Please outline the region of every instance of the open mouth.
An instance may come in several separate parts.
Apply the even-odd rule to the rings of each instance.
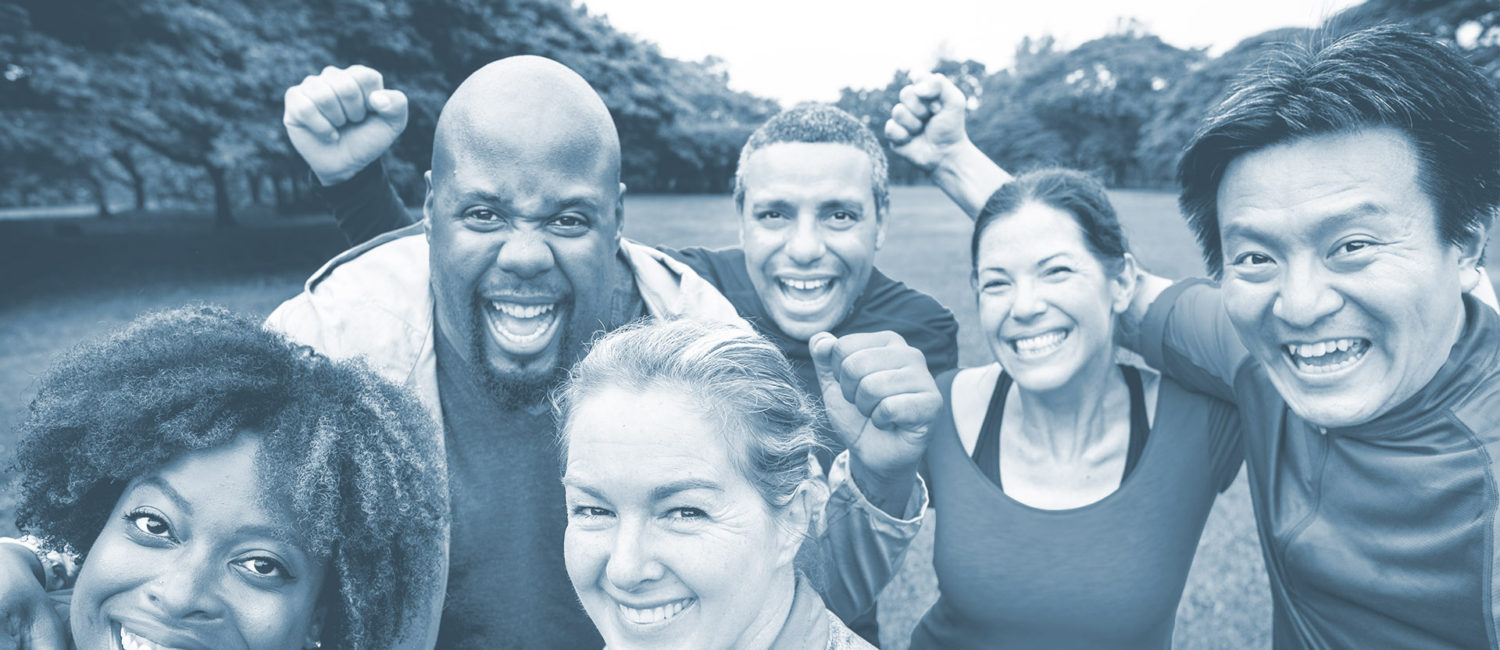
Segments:
[[[1333,373],[1355,365],[1364,357],[1372,345],[1368,339],[1358,338],[1339,338],[1307,344],[1286,344],[1281,347],[1295,368],[1300,372],[1317,375]]]
[[[1069,336],[1071,331],[1064,329],[1057,329],[1033,336],[1011,339],[1008,342],[1017,357],[1024,360],[1044,357],[1058,350]]]
[[[800,279],[788,278],[778,278],[777,283],[783,296],[794,305],[799,303],[810,306],[819,304],[829,296],[838,281],[837,278]]]
[[[121,650],[175,650],[171,647],[159,644],[132,632],[119,623],[114,626],[116,646]]]
[[[549,343],[559,321],[557,303],[527,304],[496,300],[490,300],[486,306],[485,313],[491,334],[502,347],[513,353],[524,355],[538,353]]]
[[[641,626],[655,626],[664,625],[673,620],[696,603],[696,598],[687,598],[650,608],[644,609],[633,608],[619,603],[618,608],[624,620],[634,625]]]

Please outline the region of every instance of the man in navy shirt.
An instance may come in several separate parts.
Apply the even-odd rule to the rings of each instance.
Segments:
[[[933,375],[957,367],[957,324],[951,312],[934,299],[884,275],[874,265],[874,255],[883,242],[889,211],[887,161],[879,141],[858,119],[832,106],[809,104],[781,112],[755,131],[741,150],[733,195],[739,214],[741,247],[721,249],[660,249],[691,268],[721,291],[747,321],[786,352],[806,391],[815,396],[821,391],[813,372],[807,341],[815,332],[826,331],[836,335],[893,330],[924,354]],[[338,128],[355,131],[359,137],[298,148],[320,183],[343,232],[354,242],[412,224],[411,217],[387,182],[379,158],[395,141],[405,126],[405,98],[397,91],[384,89],[380,74],[361,65],[343,69],[330,68],[288,91],[289,132]],[[338,94],[357,94],[369,111],[357,121],[339,107]],[[834,437],[824,436],[830,450],[819,456],[825,466],[842,447]],[[294,115],[296,105],[308,108]]]
[[[820,392],[808,345],[809,337],[822,330],[836,335],[894,330],[910,345],[922,351],[934,376],[958,366],[957,324],[951,312],[933,298],[893,280],[874,267],[874,255],[883,243],[889,211],[887,160],[880,142],[858,119],[832,106],[809,104],[781,112],[755,131],[741,150],[733,195],[739,214],[741,247],[714,250],[705,248],[661,249],[712,283],[754,327],[786,353],[806,392],[817,397]],[[331,68],[288,91],[289,129],[338,125],[347,129],[354,121],[333,97],[358,91],[371,109],[365,117],[367,138],[347,143],[331,153],[308,147],[298,147],[321,184],[342,230],[353,242],[410,224],[410,216],[385,179],[379,158],[405,127],[405,100],[398,92],[384,89],[379,74],[368,68],[356,66],[343,70]],[[825,430],[819,458],[826,469],[843,445]],[[874,642],[878,634],[872,613],[850,623],[859,634]],[[292,116],[292,105],[317,108]]]

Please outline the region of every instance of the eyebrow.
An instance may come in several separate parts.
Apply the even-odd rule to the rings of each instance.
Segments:
[[[1045,266],[1050,263],[1059,258],[1066,258],[1070,255],[1066,252],[1059,252],[1042,259],[1036,263],[1037,267]]]
[[[681,492],[693,490],[705,490],[722,493],[723,489],[718,483],[705,479],[685,479],[674,481],[654,488],[650,494],[653,501],[664,500]]]
[[[457,193],[458,203],[469,203],[477,201],[496,207],[507,217],[515,217],[517,212],[507,199],[495,193],[486,190],[476,189],[461,190]],[[529,217],[523,215],[519,218],[544,218],[556,212],[574,208],[598,209],[599,203],[595,198],[575,196],[558,201],[554,209],[546,215]]]
[[[138,486],[152,486],[173,502],[174,506],[183,511],[189,515],[193,515],[193,510],[190,504],[163,479],[159,476],[153,475],[141,480]]]
[[[606,500],[603,495],[593,488],[586,485],[571,477],[564,476],[561,482],[566,487],[578,490],[594,498],[602,501]]]
[[[1315,230],[1320,231],[1341,225],[1347,219],[1373,215],[1387,214],[1390,212],[1382,206],[1365,200],[1348,208],[1316,215],[1317,222],[1313,225]],[[1223,225],[1223,238],[1238,236],[1260,242],[1276,234],[1239,221]]]

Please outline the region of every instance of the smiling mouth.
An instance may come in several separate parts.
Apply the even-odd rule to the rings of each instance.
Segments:
[[[795,303],[818,303],[830,295],[838,280],[834,278],[808,279],[778,278],[777,282],[782,294],[791,301]]]
[[[519,353],[537,353],[549,342],[559,320],[557,303],[539,304],[526,304],[504,301],[492,300],[487,302],[485,313],[490,332],[504,348]]]
[[[1064,329],[1056,329],[1034,336],[1011,339],[1008,342],[1012,349],[1020,359],[1033,359],[1046,356],[1058,350],[1071,333]]]
[[[1369,339],[1357,338],[1340,338],[1327,340],[1309,344],[1286,344],[1281,346],[1294,368],[1306,374],[1328,374],[1353,366],[1363,359],[1371,346]]]
[[[696,603],[696,598],[687,598],[652,608],[640,609],[629,607],[623,604],[616,603],[623,619],[632,624],[642,626],[652,626],[664,624],[671,621]]]
[[[122,650],[174,650],[173,648],[158,644],[146,638],[133,633],[123,627],[123,625],[115,625],[117,646]]]

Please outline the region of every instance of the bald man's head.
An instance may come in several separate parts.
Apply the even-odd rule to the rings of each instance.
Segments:
[[[516,56],[492,62],[472,74],[458,87],[445,105],[436,125],[432,170],[441,170],[452,164],[452,155],[459,151],[489,152],[497,150],[516,155],[556,153],[599,156],[601,163],[609,166],[618,181],[620,155],[619,138],[607,108],[592,87],[577,73],[556,61],[536,56]]]
[[[539,401],[602,323],[618,322],[615,292],[631,285],[627,266],[617,259],[623,210],[619,141],[607,109],[592,88],[573,71],[548,59],[526,56],[499,60],[474,73],[453,93],[438,121],[424,207],[437,326],[442,341],[460,354],[481,381],[507,402],[529,404]]]

